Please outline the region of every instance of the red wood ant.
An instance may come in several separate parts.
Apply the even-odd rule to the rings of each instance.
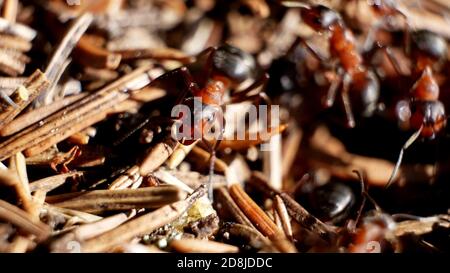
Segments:
[[[405,143],[400,152],[396,165],[386,186],[387,187],[391,184],[396,176],[402,160],[404,151],[418,138],[431,139],[435,138],[442,130],[445,127],[447,118],[444,105],[439,99],[439,87],[434,77],[432,68],[441,60],[447,57],[447,46],[445,41],[437,35],[428,31],[422,30],[412,34],[412,49],[411,56],[415,65],[414,70],[415,74],[421,73],[420,77],[411,88],[409,102],[401,104],[397,109],[397,115],[401,122],[405,122],[409,123],[410,127],[416,131]]]
[[[373,44],[375,34],[378,29],[384,25],[390,26],[390,19],[396,16],[400,16],[404,19],[405,23],[405,41],[409,40],[409,34],[410,24],[408,18],[405,14],[399,7],[397,1],[393,0],[374,0],[370,1],[367,1],[367,3],[371,8],[375,16],[379,17],[376,23],[370,28],[365,40],[363,47],[363,51],[365,52],[369,50]],[[361,1],[357,0],[358,6]],[[409,49],[406,50],[409,51]]]
[[[320,5],[309,7],[297,2],[283,2],[285,5],[293,7],[300,7],[301,15],[305,23],[317,32],[322,32],[327,34],[329,42],[329,49],[333,65],[333,69],[338,75],[332,79],[326,98],[325,107],[331,107],[334,103],[339,86],[343,84],[340,93],[347,119],[347,126],[351,128],[355,126],[355,120],[351,103],[350,94],[356,95],[360,98],[364,115],[369,116],[376,110],[379,96],[379,83],[374,73],[363,64],[363,59],[357,48],[353,35],[350,29],[346,27],[344,21],[337,12],[327,7]],[[313,55],[324,63],[327,60],[319,54],[300,38],[295,42],[294,47],[301,43],[303,43]],[[336,63],[338,66],[336,70]]]
[[[251,94],[256,88],[264,86],[269,77],[266,73],[262,73],[253,57],[249,54],[235,47],[229,45],[225,45],[215,48],[209,48],[199,54],[199,59],[206,56],[206,61],[199,78],[196,80],[187,67],[182,67],[169,72],[154,81],[169,79],[177,75],[181,77],[187,89],[179,95],[177,104],[189,109],[188,113],[190,120],[189,125],[184,124],[183,119],[188,117],[183,112],[179,112],[175,118],[178,122],[177,132],[182,134],[176,135],[177,139],[181,144],[186,145],[192,144],[201,139],[211,153],[209,171],[209,195],[212,199],[212,190],[211,179],[214,169],[215,154],[223,135],[224,129],[224,121],[221,107],[225,105],[225,98],[228,91],[234,90],[245,81],[249,79],[255,79],[253,83],[245,89],[231,94],[230,99],[231,102],[247,101],[258,101],[263,100],[270,106],[270,101],[266,94],[261,91],[256,94]]]

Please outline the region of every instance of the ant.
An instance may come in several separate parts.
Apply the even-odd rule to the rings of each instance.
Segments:
[[[201,139],[210,152],[209,181],[209,196],[212,200],[212,185],[211,180],[213,173],[216,154],[224,132],[224,120],[222,108],[226,103],[226,96],[230,90],[237,91],[230,94],[229,102],[256,101],[264,100],[270,106],[270,98],[262,91],[252,94],[258,87],[264,87],[269,78],[268,74],[262,73],[253,56],[231,45],[226,44],[221,46],[208,48],[198,55],[198,59],[207,58],[197,78],[191,73],[191,69],[185,66],[168,72],[155,80],[173,79],[174,76],[179,76],[187,88],[179,95],[176,105],[188,108],[187,112],[182,111],[175,114],[176,126],[172,129],[176,129],[175,136],[180,144],[185,145],[193,144]],[[249,79],[254,79],[252,84],[240,91],[236,89]],[[190,122],[186,124],[183,120],[190,117]]]
[[[377,21],[370,28],[367,35],[363,45],[363,51],[365,52],[369,51],[373,44],[375,38],[375,34],[380,27],[385,26],[389,27],[392,26],[392,19],[396,16],[402,17],[405,23],[405,41],[409,40],[409,35],[410,23],[407,16],[401,9],[398,5],[397,1],[393,0],[368,0],[367,3],[370,7],[374,14],[377,18]],[[357,6],[362,2],[357,0]],[[389,52],[386,53],[390,54]],[[409,49],[406,50],[409,51]]]
[[[405,150],[420,137],[423,139],[434,139],[445,127],[447,118],[445,108],[443,104],[439,99],[440,92],[439,87],[433,74],[433,67],[435,67],[443,60],[447,57],[447,45],[444,39],[430,31],[422,30],[412,34],[411,55],[414,65],[413,74],[421,75],[411,88],[409,102],[405,103],[399,103],[396,110],[397,116],[401,122],[409,124],[410,128],[417,131],[409,138],[401,149],[397,162],[391,175],[386,187],[390,186],[395,178],[400,166],[403,156]]]
[[[285,1],[283,4],[289,7],[299,7],[303,21],[310,27],[318,32],[327,34],[328,38],[332,67],[336,74],[332,79],[327,94],[325,105],[327,107],[333,106],[339,86],[343,84],[340,93],[347,119],[347,126],[352,128],[356,125],[351,103],[350,94],[359,96],[362,104],[363,114],[368,117],[376,110],[379,96],[379,83],[377,78],[374,73],[363,64],[363,58],[357,49],[354,37],[350,29],[345,24],[338,12],[322,5],[309,6],[296,2]],[[303,43],[310,52],[323,64],[328,61],[302,39],[298,38],[292,47],[295,48],[298,44]]]

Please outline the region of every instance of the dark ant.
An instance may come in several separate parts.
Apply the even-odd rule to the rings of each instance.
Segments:
[[[201,139],[211,153],[209,171],[209,195],[212,199],[212,190],[211,179],[214,169],[215,154],[221,140],[224,130],[224,124],[223,115],[221,107],[226,104],[225,97],[227,91],[234,90],[245,81],[249,79],[255,79],[254,82],[249,86],[243,90],[235,92],[230,96],[230,102],[236,102],[252,100],[255,101],[263,100],[270,105],[270,101],[265,93],[261,91],[256,94],[250,94],[258,87],[264,86],[269,77],[266,73],[262,73],[253,57],[249,54],[237,48],[230,45],[224,45],[216,48],[209,48],[199,54],[199,59],[206,56],[206,61],[199,76],[196,80],[187,67],[183,67],[170,71],[156,79],[155,81],[169,79],[177,75],[181,77],[186,87],[185,91],[180,94],[177,101],[177,105],[186,106],[190,111],[191,125],[187,126],[183,124],[184,114],[182,111],[176,118],[178,122],[178,133],[182,133],[184,137],[178,139],[179,143],[186,145],[192,144]],[[259,72],[260,77],[256,78]]]
[[[288,6],[293,6],[300,7],[301,16],[306,24],[316,31],[327,34],[329,42],[329,48],[333,70],[335,70],[337,74],[332,80],[326,96],[325,107],[331,107],[334,103],[339,86],[343,84],[340,93],[347,119],[347,126],[351,128],[355,127],[355,120],[351,104],[350,93],[359,96],[362,104],[363,114],[368,117],[376,110],[379,96],[379,83],[377,78],[374,73],[363,64],[363,58],[358,51],[353,35],[350,29],[346,27],[344,22],[337,11],[321,5],[306,7],[302,4],[297,2],[282,2]],[[314,56],[324,64],[326,59],[313,49],[304,41],[299,37],[292,48],[296,47],[299,43],[303,43]]]
[[[372,46],[374,41],[374,37],[377,30],[384,25],[391,26],[391,19],[396,16],[401,16],[405,22],[405,39],[407,42],[409,35],[410,24],[408,18],[405,14],[399,7],[397,1],[393,0],[373,0],[371,1],[367,1],[368,6],[369,5],[373,12],[378,18],[377,22],[370,28],[365,40],[363,47],[363,51],[365,52],[369,51]],[[359,6],[361,1],[356,0]],[[406,50],[409,51],[409,49]]]
[[[301,191],[298,190],[294,193],[296,198],[302,202],[308,210],[322,221],[334,224],[340,223],[348,217],[355,203],[356,198],[351,187],[342,182],[332,180],[323,185],[312,185],[316,183],[308,183],[301,187]]]

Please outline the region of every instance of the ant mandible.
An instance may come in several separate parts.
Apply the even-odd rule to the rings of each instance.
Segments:
[[[353,112],[349,92],[354,91],[361,99],[362,107],[364,115],[369,116],[376,110],[379,96],[379,83],[374,73],[363,64],[363,59],[357,48],[353,35],[350,29],[346,27],[344,22],[338,12],[322,5],[309,6],[296,2],[285,1],[283,4],[289,7],[299,7],[303,21],[310,27],[318,32],[327,33],[329,42],[329,49],[332,63],[338,64],[336,71],[338,76],[332,80],[327,93],[325,104],[326,108],[333,106],[339,86],[343,84],[340,93],[347,119],[347,126],[351,128],[355,127],[355,120]],[[294,47],[301,43],[318,59],[323,63],[327,60],[308,45],[308,44],[300,38],[295,42]]]

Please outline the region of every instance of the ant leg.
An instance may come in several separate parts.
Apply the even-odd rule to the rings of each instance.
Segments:
[[[199,89],[197,85],[194,81],[192,76],[188,68],[184,66],[178,69],[173,70],[168,72],[156,79],[159,80],[172,77],[176,75],[181,75],[182,78],[187,87],[187,88],[182,90],[182,91],[177,98],[175,104],[176,105],[180,104],[186,97],[190,92],[194,95],[198,93]],[[150,118],[148,118],[138,124],[122,137],[113,143],[114,147],[119,145],[142,128],[150,122]]]
[[[192,75],[187,67],[182,67],[179,69],[177,69],[182,77],[183,80],[187,87],[188,88],[183,91],[182,91],[177,99],[176,104],[177,104],[181,103],[188,93],[191,93],[194,97],[198,94],[200,90],[198,86],[194,80]]]
[[[349,96],[349,87],[351,82],[351,78],[349,74],[345,74],[344,77],[343,82],[343,86],[342,90],[341,95],[342,100],[347,119],[347,126],[353,129],[355,125],[355,121],[353,113]]]
[[[374,206],[376,211],[378,212],[382,212],[381,208],[369,194],[368,191],[363,175],[357,170],[355,170],[351,171],[357,175],[361,185],[361,194],[363,198],[360,209],[359,210],[357,214],[357,217],[355,221],[355,225],[356,227],[358,223],[362,214],[363,209],[367,200],[369,200]]]
[[[297,46],[301,44],[318,60],[323,64],[329,59],[320,53],[310,45],[301,37],[297,37],[290,49],[288,50],[288,54],[292,53],[296,48]]]
[[[315,49],[304,40],[302,38],[301,42],[309,52],[323,64],[329,59],[327,58],[318,51]]]
[[[391,48],[387,46],[383,45],[381,45],[377,43],[377,47],[380,48],[387,57],[390,63],[391,63],[395,70],[398,75],[405,76],[405,72],[404,74],[397,59],[393,53]]]
[[[200,59],[202,55],[203,56],[207,56],[207,58],[204,64],[202,75],[201,79],[197,79],[200,86],[205,86],[206,82],[210,77],[213,69],[212,61],[213,54],[216,50],[218,48],[212,47],[208,47],[208,48],[199,53],[197,59]]]
[[[375,40],[375,35],[377,31],[378,31],[382,24],[382,20],[378,20],[373,26],[371,26],[364,41],[362,49],[362,52],[369,52],[372,48],[374,44]]]
[[[336,97],[337,91],[342,81],[341,78],[343,76],[338,75],[337,77],[331,80],[331,83],[327,92],[327,94],[325,102],[325,107],[329,108],[329,107],[333,106]]]
[[[404,151],[417,140],[420,135],[423,128],[423,124],[405,143],[401,149],[399,155],[398,159],[391,175],[386,185],[385,184],[385,188],[387,188],[392,184],[396,177],[400,167],[403,157]]]

